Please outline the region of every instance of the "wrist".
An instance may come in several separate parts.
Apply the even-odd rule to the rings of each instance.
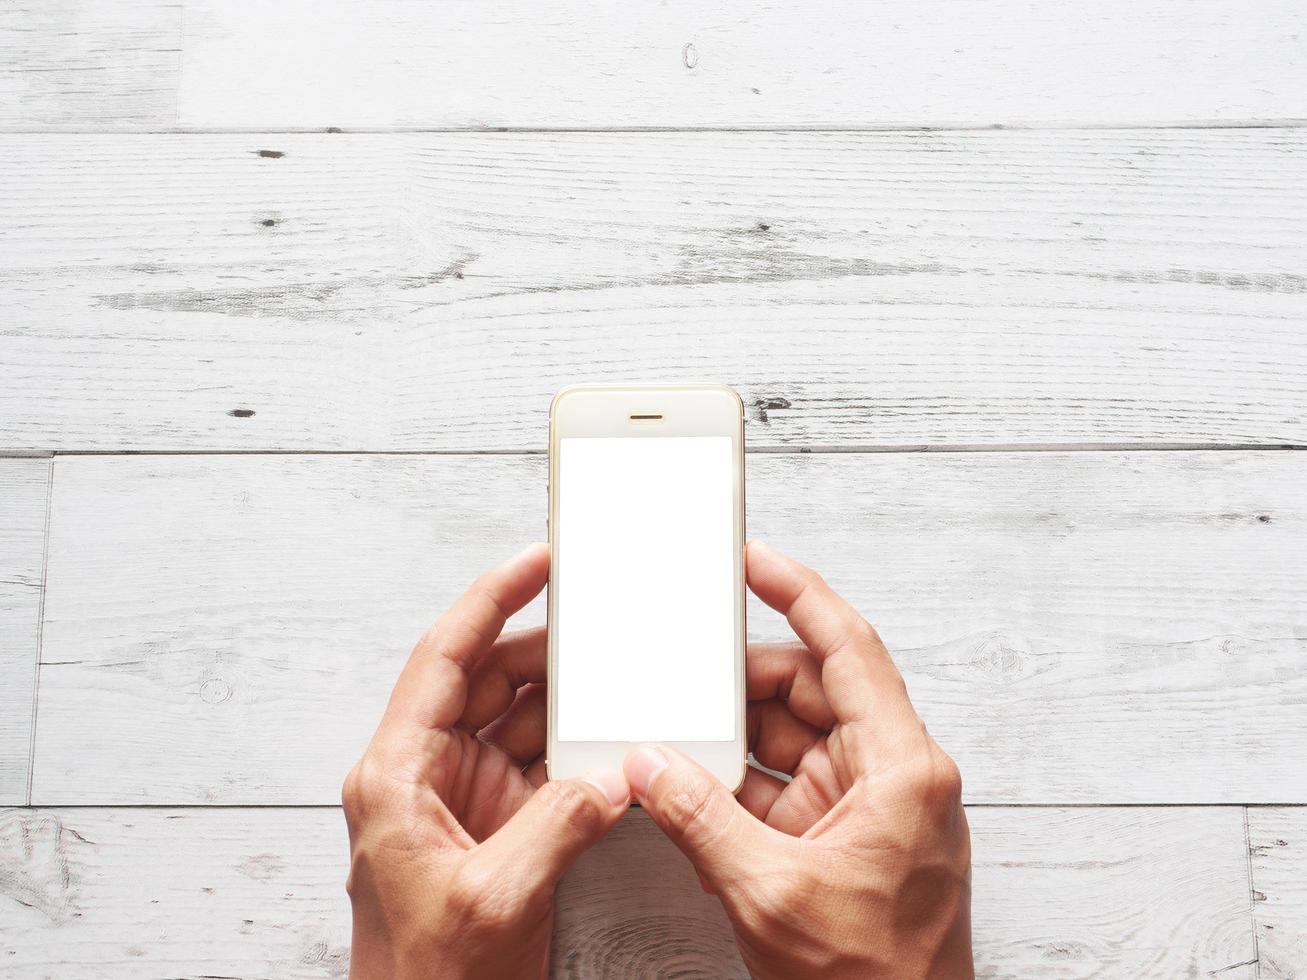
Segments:
[[[427,980],[432,974],[433,964],[438,958],[416,947],[411,938],[407,941],[376,925],[360,925],[356,918],[352,936],[349,980]]]
[[[389,943],[360,929],[355,925],[351,946],[349,980],[380,980],[384,978],[400,976],[399,965],[395,960],[394,951]]]

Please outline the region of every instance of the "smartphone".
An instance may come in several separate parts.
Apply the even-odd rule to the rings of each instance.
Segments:
[[[744,674],[745,636],[743,409],[739,395],[723,385],[570,386],[555,397],[550,410],[549,486],[548,711],[547,771],[551,779],[572,778],[597,768],[620,767],[627,752],[639,742],[664,743],[691,756],[734,791],[743,784],[747,756]]]

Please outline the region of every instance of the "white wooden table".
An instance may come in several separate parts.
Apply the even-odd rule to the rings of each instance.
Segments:
[[[412,639],[477,570],[542,533],[547,398],[570,381],[709,378],[736,384],[748,405],[750,531],[816,565],[881,628],[931,729],[962,765],[975,842],[975,944],[983,977],[1307,977],[1307,421],[1307,8],[1298,0],[1105,0],[1096,4],[859,0],[780,4],[279,0],[15,0],[0,12],[0,805],[0,972],[12,978],[343,977],[349,966],[339,781],[365,742]],[[675,850],[635,813],[563,883],[554,966],[559,977],[742,976],[722,915]],[[781,623],[752,606],[751,633],[776,638]]]

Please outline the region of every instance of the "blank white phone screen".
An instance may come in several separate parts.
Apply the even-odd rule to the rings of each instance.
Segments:
[[[557,729],[559,741],[729,741],[735,737],[734,463],[730,436],[667,437],[565,437],[560,440],[557,548]]]

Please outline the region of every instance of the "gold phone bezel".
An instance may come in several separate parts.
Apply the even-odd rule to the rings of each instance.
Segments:
[[[730,741],[665,743],[695,759],[735,792],[742,786],[747,766],[746,704],[745,693],[746,613],[744,558],[745,530],[744,416],[742,401],[732,387],[716,384],[682,384],[674,385],[575,385],[558,392],[550,406],[549,467],[549,537],[551,570],[548,594],[548,639],[547,672],[548,696],[547,771],[550,779],[572,778],[596,769],[620,767],[633,742],[558,742],[557,738],[556,636],[558,588],[554,587],[559,536],[558,499],[558,446],[560,438],[583,436],[626,436],[729,435],[732,439],[735,475],[734,500],[735,657],[736,713],[735,738]]]

